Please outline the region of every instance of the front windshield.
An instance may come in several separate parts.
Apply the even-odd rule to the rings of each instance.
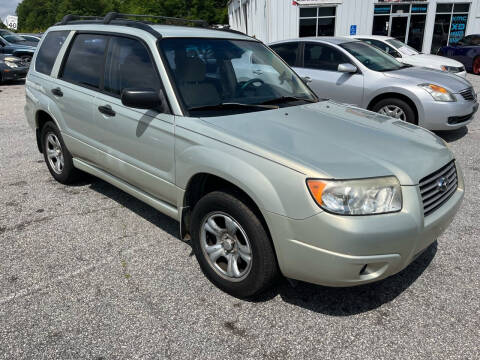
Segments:
[[[274,53],[260,42],[239,40],[198,38],[165,38],[160,41],[160,45],[181,97],[190,114],[198,116],[215,116],[241,112],[266,110],[280,106],[290,106],[317,101],[316,97],[296,74]]]
[[[26,41],[26,39],[20,36],[16,35],[6,35],[8,36],[4,36],[5,40],[6,40],[11,43],[21,43]]]
[[[389,39],[385,41],[394,47],[399,51],[405,55],[416,55],[420,54],[417,50],[396,39]]]
[[[383,51],[375,47],[363,42],[357,41],[346,43],[339,45],[352,55],[366,67],[372,70],[381,72],[397,70],[406,66],[394,58]]]

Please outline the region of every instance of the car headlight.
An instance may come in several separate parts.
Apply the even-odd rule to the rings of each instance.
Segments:
[[[443,65],[441,67],[442,72],[443,71],[454,73],[456,73],[460,72],[464,70],[463,67],[459,67]]]
[[[396,177],[381,177],[356,180],[333,180],[307,179],[307,185],[312,196],[316,202],[322,209],[336,214],[347,215],[367,215],[397,212],[402,209],[402,195],[400,183]]]
[[[10,67],[11,68],[16,68],[19,66],[16,63],[8,61],[5,61],[6,66]]]
[[[432,84],[420,84],[419,86],[423,88],[425,90],[433,97],[435,101],[448,102],[455,102],[456,100],[454,96],[446,89],[440,86]]]

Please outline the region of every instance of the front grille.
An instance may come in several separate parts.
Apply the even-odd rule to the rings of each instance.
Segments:
[[[424,178],[420,182],[420,190],[423,202],[424,216],[428,216],[443,205],[454,193],[458,187],[458,183],[456,167],[454,160],[440,169]]]
[[[460,91],[460,93],[464,99],[468,101],[472,101],[476,99],[476,95],[473,88],[470,88]]]

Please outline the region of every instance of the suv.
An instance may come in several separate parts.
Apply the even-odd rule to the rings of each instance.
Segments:
[[[202,270],[215,285],[237,297],[254,297],[270,286],[278,276],[331,286],[354,286],[385,278],[405,268],[443,232],[457,212],[464,194],[463,178],[451,152],[440,138],[419,127],[355,107],[318,99],[286,63],[261,42],[236,32],[189,27],[158,25],[129,20],[118,14],[108,14],[104,20],[74,20],[69,16],[47,31],[34,57],[26,86],[26,118],[36,133],[38,147],[52,176],[63,185],[76,181],[83,171],[103,179],[178,221],[182,239],[190,241]]]

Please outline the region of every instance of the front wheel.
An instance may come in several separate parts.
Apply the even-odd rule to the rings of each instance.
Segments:
[[[372,110],[383,115],[389,116],[412,124],[417,124],[417,122],[413,108],[406,102],[404,100],[396,98],[388,98],[380,101],[373,106]]]
[[[211,282],[224,291],[236,297],[243,298],[252,298],[263,292],[273,284],[278,274],[278,268],[272,244],[261,222],[252,210],[243,202],[229,193],[219,191],[215,191],[204,196],[195,207],[192,216],[192,245],[197,259],[203,272]]]

